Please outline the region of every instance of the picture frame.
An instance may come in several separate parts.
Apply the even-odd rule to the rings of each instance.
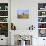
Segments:
[[[17,18],[20,19],[29,19],[29,10],[27,9],[23,10],[17,10]]]

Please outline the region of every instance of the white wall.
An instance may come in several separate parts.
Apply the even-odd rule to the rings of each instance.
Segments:
[[[37,20],[37,16],[35,14],[38,14],[36,12],[37,7],[36,6],[38,5],[36,4],[37,2],[34,1],[30,1],[30,0],[20,0],[20,1],[16,0],[14,1],[14,0],[12,0],[12,2],[11,2],[11,15],[12,15],[11,20],[13,20],[11,22],[14,22],[15,25],[16,25],[17,30],[27,30],[29,28],[29,26],[31,26],[35,22],[33,20]],[[23,10],[23,9],[29,9],[30,10],[30,13],[29,13],[29,19],[19,19],[17,18],[17,10],[22,9]],[[34,10],[35,10],[35,13],[34,13]],[[36,17],[36,19],[34,19]],[[32,20],[33,19],[33,20]]]
[[[20,35],[22,32],[25,33],[26,35],[26,30],[30,31],[28,29],[29,26],[33,24],[35,27],[35,31],[34,29],[32,34],[34,38],[33,39],[33,46],[42,46],[40,44],[42,43],[43,45],[43,40],[40,40],[43,38],[38,38],[38,28],[37,30],[38,24],[38,17],[37,19],[38,15],[38,3],[46,3],[46,0],[11,0],[11,22],[15,24],[13,25],[16,25],[17,30],[14,32],[19,32]],[[16,10],[18,10],[19,9],[27,9],[31,10],[31,11],[29,15],[29,19],[18,19],[17,17]],[[20,32],[20,30],[21,30],[21,31]],[[24,31],[22,31],[22,30],[23,30]],[[30,33],[29,32],[29,34],[30,34]],[[39,44],[38,45],[38,43],[39,43]]]
[[[30,34],[32,33],[30,32],[29,34],[29,30],[28,29],[30,25],[31,27],[32,23],[34,25],[36,30],[34,30],[34,32],[35,33],[31,34],[37,36],[37,31],[38,33],[37,28],[37,0],[36,1],[34,0],[35,1],[31,0],[19,0],[21,1],[15,0],[11,0],[11,22],[13,22],[16,26],[17,30],[15,32],[16,35],[17,33],[20,34],[27,34],[27,30],[29,35]],[[20,10],[18,9],[29,9],[31,11],[29,15],[29,19],[23,19],[25,20],[21,19],[18,19],[17,17],[16,10]],[[14,41],[14,40],[13,39],[13,41]],[[37,43],[36,42],[36,44],[37,44]]]

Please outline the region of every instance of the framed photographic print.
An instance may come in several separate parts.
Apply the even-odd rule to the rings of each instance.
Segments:
[[[17,10],[17,18],[20,19],[28,19],[29,17],[29,10]]]
[[[0,23],[0,35],[5,35],[5,37],[8,37],[8,23]]]
[[[8,22],[8,17],[0,17],[0,22]]]
[[[39,29],[39,37],[46,37],[46,29]]]

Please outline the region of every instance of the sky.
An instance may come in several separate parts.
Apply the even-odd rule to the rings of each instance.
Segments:
[[[21,13],[29,14],[29,10],[17,10],[17,14],[23,14]]]

